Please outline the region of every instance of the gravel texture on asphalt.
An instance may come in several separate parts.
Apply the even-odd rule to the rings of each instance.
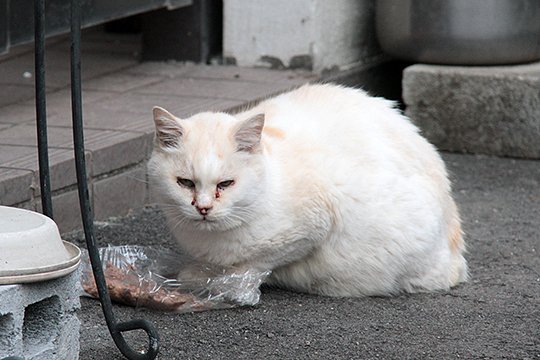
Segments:
[[[443,154],[453,181],[454,193],[462,215],[468,246],[468,258],[471,276],[470,281],[447,292],[370,298],[335,298],[302,294],[263,286],[261,300],[257,306],[186,314],[174,314],[114,305],[117,319],[144,318],[154,323],[160,333],[161,345],[159,359],[438,359],[540,359],[540,161],[522,160],[455,154]],[[135,210],[129,217],[113,219],[96,227],[96,236],[99,246],[129,244],[175,247],[160,211],[154,207]],[[122,359],[106,328],[98,301],[82,297],[80,359]],[[138,349],[146,348],[145,334],[139,332],[126,334],[127,341]],[[80,232],[69,234],[67,239],[81,245],[83,236]]]

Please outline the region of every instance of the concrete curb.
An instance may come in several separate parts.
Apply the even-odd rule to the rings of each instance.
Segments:
[[[414,65],[407,68],[404,73],[403,84],[403,96],[407,109],[407,113],[422,130],[425,136],[440,149],[472,153],[536,159],[540,157],[540,85],[540,62],[526,65],[482,67],[468,67],[425,65]]]

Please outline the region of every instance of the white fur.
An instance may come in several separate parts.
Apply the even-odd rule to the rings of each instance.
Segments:
[[[433,147],[418,134],[418,130],[386,100],[367,96],[363,91],[329,85],[309,85],[266,101],[252,109],[234,116],[221,113],[202,113],[185,120],[175,119],[181,129],[180,145],[176,148],[163,148],[158,141],[149,164],[149,174],[173,233],[181,247],[193,256],[213,263],[274,270],[269,282],[300,291],[339,296],[388,295],[404,291],[411,292],[445,289],[467,279],[467,271],[458,213],[450,192],[450,186],[443,162]],[[264,128],[259,145],[251,151],[237,151],[238,126],[264,113]],[[210,203],[212,208],[204,221],[191,201]],[[193,191],[177,184],[176,177],[193,179],[197,186]],[[235,183],[215,196],[217,183],[233,178]],[[156,110],[160,119],[171,114]]]

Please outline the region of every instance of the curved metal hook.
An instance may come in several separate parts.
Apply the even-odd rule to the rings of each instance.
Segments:
[[[111,333],[114,341],[122,354],[130,359],[139,360],[153,359],[157,356],[159,348],[159,334],[151,323],[142,319],[136,319],[116,324],[116,332]],[[147,352],[143,354],[132,350],[127,344],[121,332],[133,331],[134,330],[144,330],[148,336],[149,343],[148,345]]]

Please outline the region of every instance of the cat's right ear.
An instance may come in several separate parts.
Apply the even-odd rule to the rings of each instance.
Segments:
[[[238,124],[234,132],[234,138],[237,144],[237,151],[255,152],[259,147],[265,118],[264,114],[258,114]]]
[[[157,143],[163,150],[178,148],[182,137],[184,133],[182,126],[179,123],[176,117],[161,107],[153,107],[153,114],[156,132],[156,137]]]

